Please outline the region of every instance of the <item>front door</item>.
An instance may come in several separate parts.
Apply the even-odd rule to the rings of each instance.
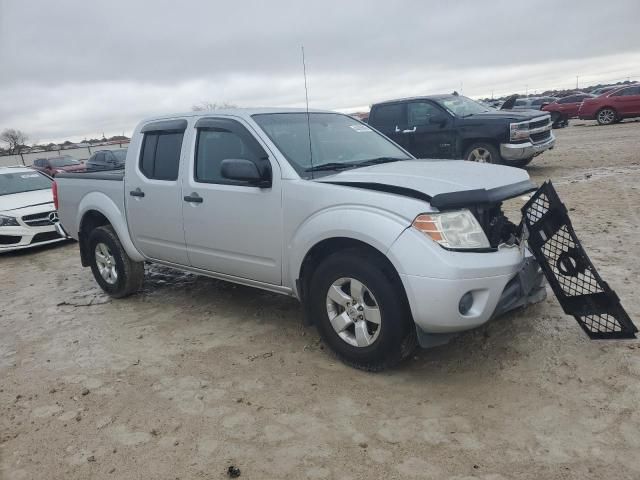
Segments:
[[[127,211],[127,222],[131,236],[136,247],[148,258],[166,261],[181,265],[188,265],[182,215],[182,189],[179,179],[180,170],[184,168],[183,139],[187,120],[172,120],[152,123],[143,128],[143,134],[139,156],[133,161],[126,161],[125,199]]]
[[[417,101],[408,103],[407,108],[408,125],[403,134],[406,138],[407,149],[418,158],[441,158],[448,159],[454,157],[455,149],[455,131],[453,127],[453,117],[433,103],[426,101]]]
[[[239,120],[219,117],[207,117],[199,120],[196,125],[193,159],[188,173],[183,179],[183,214],[185,235],[189,259],[192,266],[214,272],[276,285],[280,285],[282,281],[281,265],[282,259],[282,210],[280,170],[277,163],[269,157],[264,147]],[[254,162],[261,169],[270,168],[272,173],[272,185],[268,188],[261,188],[247,183],[223,178],[221,171],[221,162],[226,159],[245,159]]]
[[[612,104],[618,113],[622,115],[640,115],[640,86],[631,86],[613,94],[609,97],[612,101]]]

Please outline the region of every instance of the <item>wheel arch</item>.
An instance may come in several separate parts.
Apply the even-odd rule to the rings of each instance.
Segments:
[[[325,259],[334,253],[346,250],[358,250],[379,260],[383,267],[383,271],[392,282],[398,287],[408,305],[408,298],[396,266],[392,262],[386,254],[379,249],[364,241],[349,237],[339,236],[341,237],[334,237],[326,238],[318,242],[307,251],[300,265],[298,276],[296,282],[296,293],[303,306],[304,312],[305,324],[312,324],[312,317],[307,310],[309,304],[305,301],[312,275],[315,270],[322,262]]]
[[[141,254],[135,247],[130,237],[125,218],[123,213],[113,200],[103,193],[97,192],[92,192],[83,198],[78,209],[78,239],[80,248],[81,260],[83,266],[88,266],[88,240],[90,232],[94,229],[104,225],[108,225],[112,226],[121,243],[126,252],[133,261],[144,261],[144,257]]]
[[[469,138],[462,140],[461,150],[461,154],[464,160],[467,152],[473,144],[478,144],[484,144],[482,143],[488,144],[498,149],[499,149],[500,142],[495,138],[476,137],[478,138]]]

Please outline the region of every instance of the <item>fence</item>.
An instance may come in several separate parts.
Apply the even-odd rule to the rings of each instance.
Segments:
[[[78,160],[85,160],[91,156],[95,151],[102,150],[111,150],[123,148],[127,148],[130,143],[124,143],[111,145],[91,146],[53,151],[49,151],[33,153],[27,153],[12,155],[0,156],[0,167],[5,166],[20,165],[31,166],[34,160],[40,158],[47,158],[65,155],[68,155]]]

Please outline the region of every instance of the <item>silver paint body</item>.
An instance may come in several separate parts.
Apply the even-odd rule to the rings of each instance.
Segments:
[[[414,189],[431,196],[441,193],[509,185],[529,179],[525,171],[509,167],[453,160],[411,160],[354,169],[312,180],[302,179],[250,116],[257,113],[300,112],[296,109],[237,109],[211,112],[194,112],[150,118],[140,123],[134,132],[127,156],[124,181],[58,178],[60,220],[68,233],[76,239],[83,216],[92,209],[100,212],[110,221],[129,256],[138,261],[146,260],[210,276],[298,297],[296,284],[304,258],[313,246],[324,240],[339,237],[362,241],[388,257],[401,277],[416,324],[426,332],[435,333],[455,332],[478,326],[490,319],[505,286],[518,272],[527,251],[518,247],[502,247],[491,253],[452,252],[444,249],[410,225],[417,215],[435,210],[426,201],[393,194],[330,184],[334,181],[380,183]],[[198,183],[194,181],[195,122],[203,117],[222,117],[235,119],[249,130],[268,153],[273,173],[273,187],[266,188]],[[138,168],[143,126],[149,122],[166,119],[186,119],[188,123],[183,142],[178,181],[172,182],[145,179]],[[473,291],[475,302],[469,313],[463,316],[458,311],[459,298],[467,291]],[[204,198],[203,204],[185,203],[183,197],[194,192]],[[146,193],[144,198],[130,196],[128,192],[138,187]]]

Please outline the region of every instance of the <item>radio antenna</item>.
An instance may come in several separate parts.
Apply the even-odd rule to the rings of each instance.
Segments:
[[[312,148],[311,140],[310,121],[309,108],[308,91],[307,82],[306,67],[305,56],[304,45],[301,46],[304,83],[305,90],[306,112],[308,130],[308,137],[309,145],[310,161],[311,167],[313,167]],[[313,180],[313,171],[311,171],[311,177]]]

